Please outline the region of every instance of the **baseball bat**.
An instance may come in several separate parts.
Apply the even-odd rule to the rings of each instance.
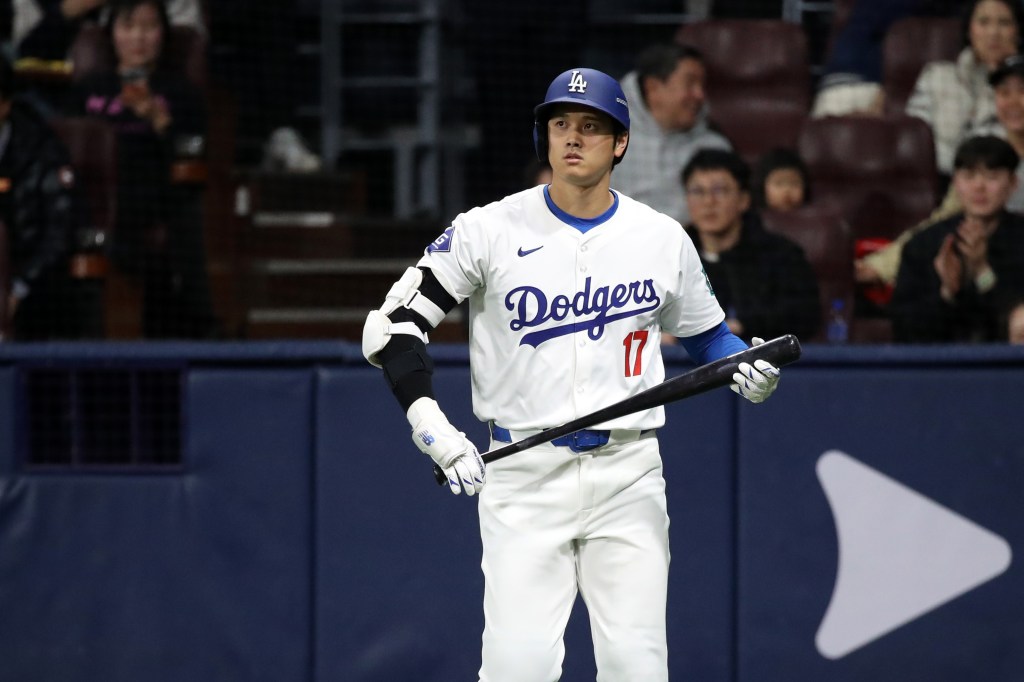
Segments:
[[[630,397],[561,425],[551,428],[483,454],[482,459],[487,464],[566,435],[630,414],[701,394],[732,383],[739,364],[745,362],[753,364],[754,360],[763,359],[778,367],[794,362],[801,356],[801,345],[793,334],[788,334],[695,368]],[[439,466],[435,464],[433,470],[438,485],[448,484],[447,477]]]

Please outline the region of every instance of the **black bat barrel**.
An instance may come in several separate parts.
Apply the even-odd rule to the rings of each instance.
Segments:
[[[760,358],[778,367],[794,362],[800,357],[802,350],[798,340],[793,334],[789,334],[700,366],[635,395],[559,426],[550,428],[521,440],[496,449],[482,455],[484,462],[488,464],[508,456],[603,422],[707,392],[730,384],[739,364],[746,362],[752,364]],[[434,465],[434,476],[440,486],[448,483],[447,477],[438,465]]]

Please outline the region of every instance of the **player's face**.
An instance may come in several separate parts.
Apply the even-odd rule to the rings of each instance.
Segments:
[[[706,75],[704,65],[696,60],[687,58],[679,62],[673,72],[663,81],[654,78],[646,79],[646,100],[653,117],[664,127],[674,130],[689,130],[695,125],[705,101],[705,92],[704,88]]]
[[[615,156],[625,152],[625,135],[616,139],[614,123],[610,117],[585,106],[564,105],[555,109],[548,123],[549,160],[554,178],[564,179],[575,185],[588,186],[596,184],[605,174],[609,173]]]
[[[1017,75],[1008,75],[995,88],[995,100],[997,115],[1000,122],[1010,135],[1024,137],[1024,78]]]
[[[115,50],[119,61],[119,67],[123,69],[147,67],[153,64],[159,55],[163,40],[163,29],[157,7],[148,3],[137,6],[130,11],[119,14],[114,20],[112,32]]]
[[[955,190],[960,199],[966,215],[983,219],[992,217],[1001,211],[1016,187],[1016,175],[1004,169],[990,169],[983,167],[958,169],[954,172],[953,181]]]
[[[805,190],[802,176],[798,170],[791,168],[777,168],[769,173],[765,181],[764,191],[766,204],[769,208],[780,211],[791,211],[803,204]]]
[[[983,0],[974,7],[969,26],[969,38],[971,46],[978,60],[990,68],[994,68],[1002,60],[1016,53],[1019,39],[1019,28],[1016,24],[1013,14],[1007,4],[998,0]]]
[[[687,201],[692,222],[700,233],[709,235],[720,236],[740,227],[742,223],[742,216],[750,204],[749,194],[741,189],[734,177],[724,169],[696,170],[690,177],[686,186]]]

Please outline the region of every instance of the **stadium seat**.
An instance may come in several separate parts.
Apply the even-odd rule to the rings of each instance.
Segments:
[[[79,200],[84,202],[80,214],[82,221],[75,236],[69,266],[72,278],[79,283],[79,288],[94,310],[81,312],[96,326],[88,334],[110,338],[135,338],[139,335],[137,320],[142,303],[135,287],[127,283],[126,278],[110,266],[107,249],[115,229],[117,212],[117,136],[111,125],[102,120],[89,117],[64,117],[52,119],[51,125],[67,147],[76,176]]]
[[[703,53],[707,69],[707,93],[712,120],[731,141],[738,152],[751,164],[771,147],[794,146],[803,122],[808,115],[811,98],[811,79],[806,35],[800,25],[779,20],[712,19],[683,25],[676,33],[675,41],[693,46]]]
[[[808,341],[825,341],[826,327],[833,301],[838,299],[843,301],[843,310],[847,324],[851,327],[854,297],[853,262],[853,242],[849,227],[839,211],[835,207],[815,203],[789,212],[763,211],[762,216],[766,229],[786,237],[801,246],[817,277],[822,309],[822,326],[817,335]]]
[[[836,208],[849,224],[854,240],[865,238],[893,238],[928,215],[937,203],[938,181],[931,130],[921,119],[901,115],[883,118],[850,116],[809,119],[800,133],[797,149],[809,168],[815,202]]]
[[[909,17],[893,23],[886,34],[883,44],[883,87],[886,111],[890,114],[902,113],[922,69],[927,62],[945,60],[954,61],[963,46],[962,21],[955,17]]]
[[[71,262],[72,275],[84,278],[106,276],[107,265],[102,253],[113,232],[116,220],[117,192],[117,137],[112,127],[104,121],[88,117],[64,117],[51,120],[51,125],[68,150],[76,176],[80,199],[84,202],[83,217],[87,224],[80,225],[75,240],[76,253]]]

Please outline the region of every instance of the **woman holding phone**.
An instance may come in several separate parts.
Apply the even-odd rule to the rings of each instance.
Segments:
[[[115,68],[84,79],[76,93],[75,112],[108,120],[118,132],[118,217],[111,247],[113,263],[124,272],[141,279],[143,290],[142,335],[151,338],[193,338],[210,336],[216,328],[210,304],[199,210],[194,190],[171,184],[171,168],[183,141],[206,139],[206,116],[201,93],[181,73],[166,67],[162,60],[171,35],[166,8],[161,0],[112,0],[106,25]]]

